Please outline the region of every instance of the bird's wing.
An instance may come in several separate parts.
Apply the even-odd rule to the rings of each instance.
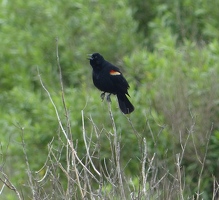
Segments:
[[[120,92],[128,94],[127,89],[128,91],[129,86],[128,82],[126,80],[119,69],[116,67],[114,67],[109,70],[110,78],[114,84],[116,88],[117,86],[118,90],[119,92],[120,90]]]

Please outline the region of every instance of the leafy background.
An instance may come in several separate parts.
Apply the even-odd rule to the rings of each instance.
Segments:
[[[135,106],[135,111],[130,117],[137,132],[147,138],[149,154],[156,153],[161,163],[165,160],[170,171],[174,169],[174,155],[181,150],[180,141],[186,141],[189,131],[194,127],[193,141],[188,142],[183,161],[185,172],[186,197],[191,197],[197,190],[197,173],[202,166],[200,162],[204,157],[207,138],[207,134],[211,133],[208,151],[202,177],[201,191],[204,199],[212,199],[213,177],[219,181],[219,127],[218,123],[219,119],[218,109],[219,85],[218,79],[219,71],[219,2],[211,0],[183,1],[170,0],[166,1],[118,0],[107,1],[101,0],[79,0],[69,1],[65,0],[57,1],[53,0],[7,1],[1,0],[0,5],[1,9],[0,16],[0,105],[1,115],[0,119],[1,151],[1,167],[7,173],[14,184],[20,188],[28,182],[27,178],[25,161],[21,145],[21,126],[24,133],[24,139],[32,171],[39,170],[45,161],[48,152],[47,145],[56,137],[58,146],[59,128],[53,107],[41,85],[39,79],[40,74],[60,113],[64,117],[56,56],[56,39],[58,38],[59,54],[64,83],[66,104],[70,114],[72,135],[73,139],[77,141],[78,151],[82,156],[85,152],[82,140],[82,134],[81,109],[87,118],[91,116],[98,127],[110,128],[111,124],[108,117],[108,109],[105,102],[101,102],[98,90],[94,88],[91,77],[91,68],[86,58],[88,53],[99,52],[109,61],[120,67],[131,86],[129,91],[132,101]],[[112,107],[118,130],[121,134],[122,154],[122,163],[125,165],[131,156],[132,160],[126,168],[127,173],[131,176],[136,176],[138,168],[135,162],[139,155],[138,143],[130,128],[126,117],[122,115],[117,106],[116,98],[113,98]],[[5,189],[1,195],[5,198],[13,199],[14,197],[10,190]],[[105,158],[109,155],[109,149],[107,145],[101,149]],[[92,125],[85,119],[87,132],[92,131]],[[201,159],[196,158],[195,149]],[[27,190],[23,195],[28,196]],[[163,130],[160,135],[161,126]],[[151,129],[154,134],[152,138]]]

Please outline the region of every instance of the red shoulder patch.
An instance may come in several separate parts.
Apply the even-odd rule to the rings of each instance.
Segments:
[[[121,75],[121,73],[117,71],[114,70],[110,70],[110,75]]]

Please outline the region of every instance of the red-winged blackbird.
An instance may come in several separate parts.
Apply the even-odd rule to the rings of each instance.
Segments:
[[[101,98],[104,99],[105,95],[105,93],[109,93],[108,97],[107,95],[107,100],[110,101],[110,95],[112,94],[117,95],[119,106],[121,110],[124,114],[128,114],[134,111],[134,107],[129,100],[126,95],[128,95],[129,97],[128,91],[129,85],[119,69],[115,66],[107,61],[98,53],[90,54],[90,58],[88,58],[93,69],[93,82],[96,87],[104,93],[101,94]]]

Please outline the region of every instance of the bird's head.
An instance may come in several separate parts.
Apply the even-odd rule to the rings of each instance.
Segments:
[[[98,53],[92,53],[94,54],[89,54],[89,58],[88,58],[90,61],[90,65],[94,68],[99,68],[104,60],[103,56],[102,56]]]

